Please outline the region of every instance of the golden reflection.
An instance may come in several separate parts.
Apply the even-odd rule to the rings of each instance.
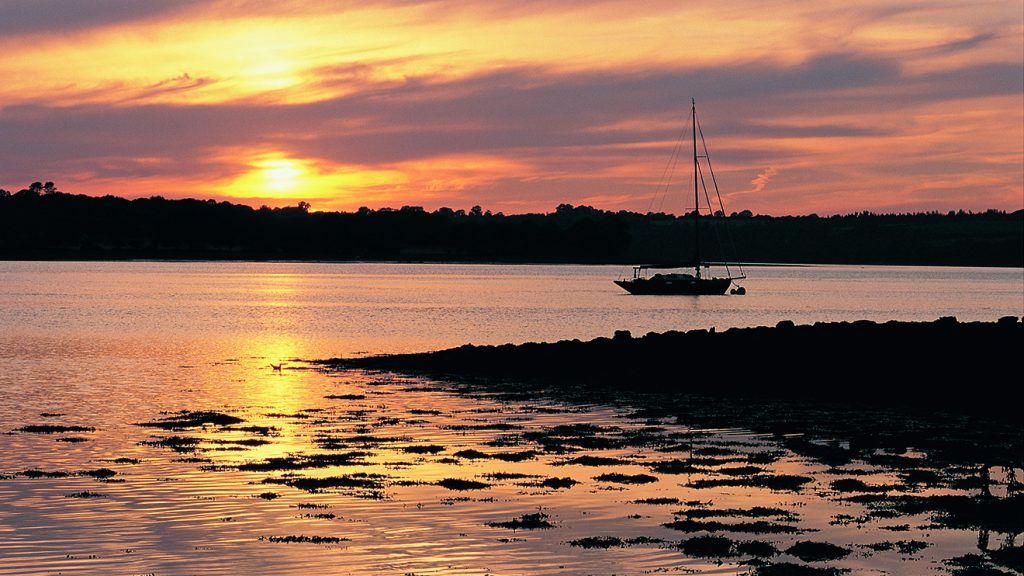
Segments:
[[[265,307],[278,308],[296,305],[295,297],[304,291],[302,284],[306,278],[299,274],[285,273],[261,274],[258,281],[250,290],[259,300],[257,305]]]
[[[301,391],[295,389],[295,385],[301,383],[300,379],[294,376],[294,372],[288,371],[290,361],[294,367],[293,359],[300,355],[301,346],[296,338],[285,335],[264,335],[248,342],[245,348],[254,361],[251,377],[254,387],[250,392],[249,402],[256,405],[266,406],[280,412],[293,412],[304,407]],[[281,370],[274,370],[271,365],[283,365]]]

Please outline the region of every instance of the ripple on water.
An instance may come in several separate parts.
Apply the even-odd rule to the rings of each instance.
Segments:
[[[1013,511],[977,500],[976,471],[923,457],[886,458],[877,450],[858,452],[735,429],[696,428],[601,404],[574,406],[504,394],[465,395],[428,381],[396,378],[382,383],[380,376],[294,371],[301,400],[281,411],[255,402],[192,404],[188,395],[162,414],[146,406],[101,423],[82,422],[86,414],[49,415],[47,424],[18,426],[4,437],[0,486],[0,574],[175,573],[218,574],[243,572],[330,574],[342,565],[351,574],[445,571],[452,574],[578,572],[599,574],[688,570],[749,571],[757,574],[867,572],[881,566],[892,574],[913,574],[942,562],[1013,565],[1013,549],[976,558],[979,529],[995,535],[1021,529]],[[44,430],[89,432],[91,449],[77,454],[51,440]],[[894,526],[906,526],[898,539],[891,538]],[[1004,495],[997,502],[1018,502]]]

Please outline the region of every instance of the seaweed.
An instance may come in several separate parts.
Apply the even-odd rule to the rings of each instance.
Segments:
[[[539,486],[555,489],[570,488],[579,482],[569,477],[565,477],[561,478],[557,477],[550,477],[539,482]]]
[[[598,466],[607,466],[632,464],[631,461],[618,458],[585,455],[562,461],[553,463],[553,465],[578,465],[595,467]]]
[[[260,540],[264,540],[276,543],[301,543],[324,544],[333,544],[345,541],[350,541],[350,539],[337,537],[325,536],[288,535],[290,536],[278,536],[260,537]]]
[[[284,470],[293,470],[339,466],[345,466],[363,464],[363,458],[371,454],[367,452],[353,451],[354,452],[306,455],[269,458],[259,462],[249,462],[237,465],[237,469],[243,471],[258,471],[262,472]]]
[[[892,485],[869,485],[858,479],[854,478],[844,478],[832,481],[831,484],[832,489],[841,492],[888,492],[894,490],[896,487]]]
[[[61,425],[27,425],[13,430],[17,432],[43,434],[51,434],[73,432],[95,432],[95,427],[80,426],[74,425],[69,426]]]
[[[167,430],[180,430],[204,426],[210,424],[220,426],[227,426],[242,423],[244,419],[213,411],[193,411],[183,410],[165,418],[150,422],[137,423],[138,426],[161,428]]]
[[[804,484],[812,482],[814,479],[804,476],[783,474],[777,475],[759,474],[745,478],[711,479],[700,479],[692,482],[687,485],[697,489],[728,486],[745,487],[760,487],[778,491],[799,491]]]
[[[499,422],[494,423],[474,424],[463,424],[442,426],[443,428],[455,431],[472,431],[493,430],[504,431],[519,430],[523,428],[521,425]]]
[[[716,473],[731,476],[747,476],[764,473],[765,469],[757,466],[749,465],[744,466],[723,467],[716,470]]]
[[[217,445],[227,445],[242,446],[255,447],[270,444],[270,441],[257,438],[248,438],[244,439],[235,440],[231,439],[214,439],[208,440],[209,443]]]
[[[276,483],[282,483],[292,487],[312,492],[318,491],[328,488],[349,488],[372,489],[382,488],[387,477],[379,474],[360,473],[350,475],[315,478],[288,478],[272,481]]]
[[[663,524],[667,528],[689,533],[702,531],[713,532],[727,532],[761,534],[796,533],[803,531],[793,526],[764,521],[732,523],[725,523],[717,521],[700,521],[688,519],[683,519]]]
[[[975,554],[969,554],[945,560],[944,564],[951,567],[953,576],[1014,576],[1013,574],[1002,570],[994,566],[983,556]]]
[[[496,453],[491,456],[492,458],[508,462],[520,462],[536,458],[539,454],[538,452],[531,450],[525,450],[527,451],[499,453]]]
[[[681,542],[676,546],[688,556],[706,558],[721,558],[735,556],[733,549],[733,542],[729,538],[714,536],[698,536]]]
[[[653,498],[645,498],[632,501],[632,503],[637,504],[666,505],[676,505],[682,503],[678,498],[670,497],[655,497]]]
[[[314,442],[326,449],[331,449],[346,448],[350,445],[355,445],[366,446],[392,443],[404,440],[398,437],[376,436],[364,434],[357,434],[357,435],[345,438],[332,437],[328,436],[320,436],[315,438]]]
[[[193,452],[197,450],[201,440],[197,438],[177,436],[171,436],[169,437],[159,438],[152,440],[145,440],[140,442],[140,444],[168,448],[177,452]]]
[[[772,557],[778,555],[779,551],[774,545],[769,542],[753,540],[748,541],[744,541],[736,543],[736,550],[739,555],[763,558]]]
[[[888,509],[903,515],[930,513],[935,521],[944,527],[962,529],[985,529],[1005,533],[1018,534],[1024,531],[1024,493],[1002,498],[957,495],[913,496],[908,495],[891,497],[878,500],[873,505],[880,509]]]
[[[62,478],[70,476],[70,473],[63,471],[46,471],[35,469],[28,469],[17,474],[29,478]]]
[[[496,472],[492,473],[487,473],[482,475],[483,477],[494,480],[500,481],[502,480],[519,479],[537,477],[536,475],[530,474],[506,472]]]
[[[607,473],[594,477],[594,479],[602,482],[606,482],[624,484],[644,484],[657,482],[657,478],[653,476],[645,474],[639,474],[633,475],[617,473]]]
[[[704,471],[690,462],[677,459],[663,461],[653,462],[649,464],[650,469],[655,472],[665,474],[691,474]]]
[[[849,569],[845,569],[830,567],[815,567],[784,562],[761,566],[757,567],[754,572],[754,576],[839,576],[837,575],[848,573]]]
[[[98,469],[82,471],[78,472],[78,475],[87,476],[99,479],[103,479],[110,478],[116,475],[117,472],[108,468],[102,468]]]
[[[792,522],[797,520],[798,516],[792,512],[778,508],[756,506],[749,509],[736,509],[732,508],[724,509],[699,508],[686,510],[674,513],[676,515],[685,516],[689,518],[736,517],[761,518],[776,517],[783,521]]]
[[[587,537],[569,541],[568,544],[571,546],[592,549],[598,548],[603,549],[614,547],[620,547],[624,545],[624,541],[618,537],[610,536],[596,536],[592,537]]]
[[[436,454],[445,451],[446,447],[438,445],[415,445],[413,446],[407,446],[402,448],[403,452],[415,454]]]
[[[824,542],[800,541],[788,548],[785,552],[806,562],[820,562],[836,560],[844,558],[852,551],[830,543]]]
[[[314,513],[310,514],[308,513],[301,516],[305,518],[318,519],[322,519],[329,520],[337,518],[336,514],[330,513]]]
[[[488,522],[484,524],[491,527],[511,529],[513,530],[524,529],[530,530],[539,529],[547,529],[555,527],[548,520],[548,516],[542,512],[526,514],[508,521],[500,522]]]
[[[1009,546],[999,549],[990,551],[989,556],[994,563],[1011,568],[1019,572],[1024,572],[1024,547],[1018,546]]]
[[[230,431],[248,432],[262,436],[276,435],[279,430],[277,427],[271,426],[266,426],[251,425],[247,426],[230,426],[223,428],[223,430]]]
[[[478,490],[488,488],[492,485],[486,483],[472,480],[449,478],[447,478],[436,482],[436,484],[450,490]]]

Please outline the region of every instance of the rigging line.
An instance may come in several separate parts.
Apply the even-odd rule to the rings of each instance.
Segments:
[[[702,145],[704,149],[704,154],[716,193],[722,213],[725,214],[724,206],[714,173],[706,143],[698,119],[697,122],[697,129],[700,136]],[[735,244],[730,227],[726,227],[726,234],[739,270],[741,276],[745,275],[742,265],[739,261]]]
[[[712,228],[714,231],[718,245],[723,248],[723,263],[729,277],[731,278],[731,271],[728,263],[728,259],[724,253],[724,245],[721,238],[720,229],[720,223],[713,220]],[[714,218],[713,210],[703,174],[702,170],[700,173],[700,183],[709,208],[710,217]],[[710,170],[710,163],[709,165],[709,172]]]
[[[686,130],[690,125],[690,119],[687,117],[687,122],[680,132],[676,139],[674,148],[671,154],[669,161],[664,169],[661,177],[649,203],[648,212],[651,212],[655,199],[658,198],[660,193],[662,207],[673,175],[675,167],[678,162],[679,153]]]
[[[657,188],[649,203],[648,213],[652,212],[655,201],[658,200],[658,212],[663,211],[666,199],[674,177],[675,170],[680,160],[680,156],[684,141],[684,136],[690,129],[692,125],[690,116],[687,114],[685,124],[681,129],[676,139],[672,153],[659,181]],[[666,251],[670,251],[670,241],[667,237],[662,244],[662,249]]]
[[[658,213],[664,213],[665,203],[667,199],[668,192],[671,182],[669,182],[661,196],[658,208]],[[691,172],[688,176],[687,185],[684,189],[688,190],[693,181],[693,175]],[[674,175],[674,169],[678,164],[678,158],[677,156],[675,165],[673,167],[673,177]]]
[[[668,178],[664,180],[659,203],[659,212],[664,210],[665,203],[674,178],[675,170],[680,160],[682,147],[684,142],[683,137],[686,130],[690,125],[689,120],[677,138],[676,145],[668,168]]]
[[[666,165],[661,178],[649,203],[648,212],[652,212],[656,200],[659,205],[659,211],[662,209],[673,178],[676,165],[678,163],[679,143],[677,142],[676,147],[673,151],[668,163]]]
[[[701,137],[701,141],[705,154],[704,156],[707,162],[709,170],[716,193],[720,208],[723,214],[725,214],[724,206],[714,173],[706,143],[698,119],[697,121],[697,128]],[[736,258],[741,275],[744,275],[742,265],[738,260],[738,254],[736,250],[735,243],[732,236],[730,227],[726,227],[726,234],[733,253],[734,258]]]
[[[693,178],[694,176],[691,170],[691,174],[688,175],[688,178],[686,186],[684,189],[688,191],[691,187],[693,182]]]

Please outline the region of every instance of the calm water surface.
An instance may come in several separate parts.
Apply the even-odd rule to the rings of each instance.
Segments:
[[[857,319],[932,320],[943,315],[978,321],[1024,314],[1024,274],[1016,269],[813,266],[751,268],[745,297],[631,297],[610,284],[626,267],[247,263],[0,263],[0,433],[38,425],[87,427],[95,430],[0,434],[0,574],[234,574],[238,573],[407,574],[742,573],[741,558],[721,562],[678,550],[680,540],[710,534],[760,541],[783,551],[800,540],[829,541],[850,551],[834,564],[865,574],[942,573],[942,560],[976,550],[979,534],[973,530],[926,530],[926,517],[870,517],[870,508],[839,498],[831,483],[850,474],[876,485],[900,484],[900,476],[882,465],[838,470],[742,428],[700,429],[675,419],[638,418],[626,408],[454,393],[436,383],[354,372],[329,374],[311,369],[302,359],[435,349],[468,342],[495,343],[606,336],[619,329],[644,332]],[[245,420],[234,424],[165,428],[137,426],[182,411],[212,410]],[[814,478],[792,488],[715,485],[717,480],[754,474]],[[710,518],[733,527],[681,532],[679,521]],[[552,527],[514,530],[501,524],[532,514]],[[907,487],[913,494],[960,493],[950,483]],[[681,475],[657,462],[701,459],[699,468]],[[760,519],[775,526],[767,532],[736,532],[736,526]],[[618,537],[611,548],[579,546],[581,538]],[[277,541],[292,536],[338,538],[317,543]],[[765,517],[750,516],[754,505],[771,508]],[[335,478],[316,487],[299,479]],[[802,562],[783,552],[772,561]],[[316,455],[335,455],[329,466]]]

